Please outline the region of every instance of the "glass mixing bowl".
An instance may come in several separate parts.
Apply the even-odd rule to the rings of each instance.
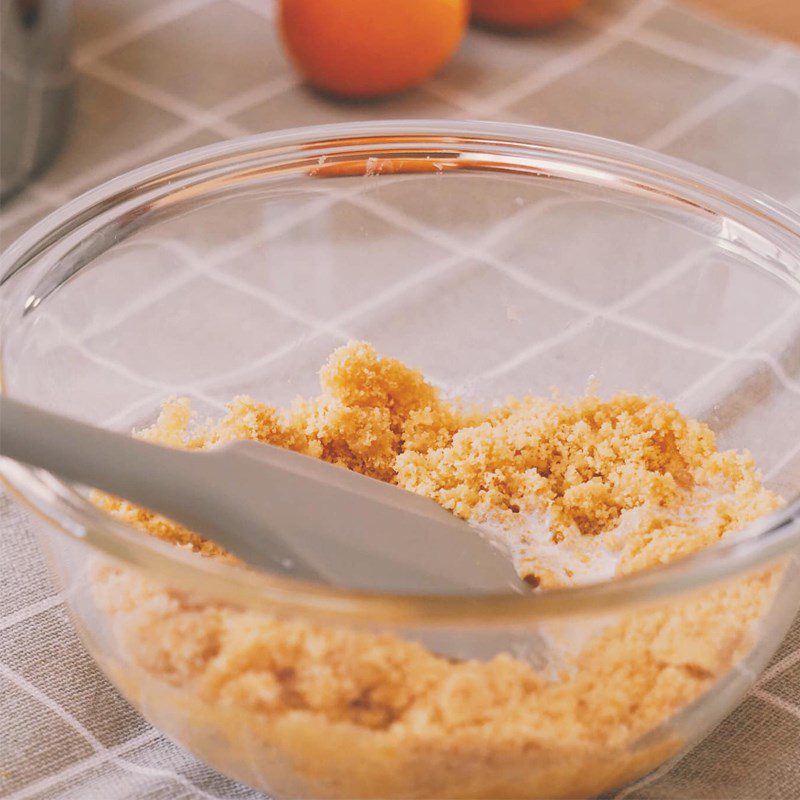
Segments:
[[[164,397],[190,396],[201,413],[217,414],[225,401],[242,392],[275,404],[316,391],[316,371],[332,348],[355,336],[420,369],[445,389],[479,401],[550,390],[581,393],[591,379],[607,394],[621,389],[660,396],[713,426],[721,447],[749,448],[786,506],[704,552],[644,573],[577,588],[486,598],[371,595],[293,581],[216,562],[145,536],[95,508],[81,491],[40,472],[5,463],[2,471],[17,497],[35,509],[41,538],[86,645],[123,694],[152,722],[219,770],[279,797],[586,797],[630,781],[696,741],[736,704],[778,645],[800,602],[800,220],[770,199],[694,167],[626,145],[565,132],[510,124],[414,122],[319,127],[234,141],[175,156],[107,183],[50,215],[6,251],[1,299],[3,392],[122,431],[152,421]]]

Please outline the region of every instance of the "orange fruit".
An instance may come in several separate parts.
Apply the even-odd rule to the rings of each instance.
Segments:
[[[397,92],[419,84],[439,69],[451,56],[461,40],[468,18],[468,0],[281,0],[279,18],[282,35],[290,54],[298,69],[311,84],[327,92],[351,98],[367,98]]]
[[[582,4],[583,0],[472,0],[471,5],[472,19],[492,27],[510,30],[528,30],[551,25],[566,19]]]

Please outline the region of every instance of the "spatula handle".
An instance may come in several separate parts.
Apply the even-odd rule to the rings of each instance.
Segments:
[[[117,433],[46,411],[8,397],[0,397],[0,455],[53,473],[67,480],[115,494],[154,509],[153,482],[157,475],[191,468],[192,456],[179,450],[157,446]]]
[[[319,580],[318,572],[297,556],[295,550],[277,537],[270,537],[264,519],[252,521],[238,506],[235,477],[227,472],[224,452],[219,450],[201,451],[180,450],[146,442],[43,410],[7,397],[0,397],[0,455],[49,471],[67,480],[104,491],[171,518],[213,539],[234,554],[251,563],[292,574],[306,580]],[[256,531],[250,542],[240,534],[243,530]],[[291,571],[281,565],[292,563]]]

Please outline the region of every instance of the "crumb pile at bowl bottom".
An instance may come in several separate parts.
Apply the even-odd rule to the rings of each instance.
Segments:
[[[119,682],[146,699],[155,719],[212,763],[260,787],[285,794],[352,797],[550,797],[591,795],[646,771],[681,746],[681,738],[664,724],[717,683],[753,646],[755,624],[769,607],[778,576],[774,569],[747,576],[667,604],[594,618],[532,624],[507,631],[509,646],[488,660],[458,658],[408,637],[249,612],[165,588],[129,570],[106,564],[95,569],[96,603],[109,622],[125,667],[116,671]],[[447,399],[419,373],[361,343],[353,343],[334,352],[320,373],[322,394],[280,410],[247,398],[236,398],[221,421],[198,421],[186,400],[167,401],[155,426],[136,435],[175,447],[202,448],[233,439],[256,439],[306,453],[431,497],[507,547],[521,575],[541,590],[627,574],[668,562],[718,541],[780,505],[780,499],[764,488],[749,454],[717,450],[712,430],[657,399],[625,394],[604,400],[592,391],[577,399],[531,397],[482,408]],[[208,557],[234,559],[195,533],[116,498],[98,496],[100,506],[150,534]]]

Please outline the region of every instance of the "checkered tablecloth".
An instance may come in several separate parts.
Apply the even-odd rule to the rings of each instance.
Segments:
[[[224,138],[308,124],[378,118],[488,118],[570,128],[634,142],[694,161],[762,189],[800,210],[800,53],[795,49],[735,32],[661,0],[589,0],[576,20],[534,37],[506,36],[472,29],[456,58],[442,73],[417,91],[376,104],[336,105],[301,87],[279,47],[270,0],[78,0],[75,11],[75,63],[78,73],[77,109],[69,141],[53,167],[1,212],[0,229],[4,246],[44,214],[93,185],[144,162]],[[68,622],[61,595],[55,593],[23,512],[0,495],[0,797],[99,800],[257,798],[264,796],[218,775],[150,727],[108,684],[81,646]],[[617,793],[616,798],[796,798],[800,793],[800,620],[747,700],[692,752]],[[778,368],[782,382],[800,381],[800,358],[796,353]],[[772,469],[800,471],[800,447],[794,447]]]

